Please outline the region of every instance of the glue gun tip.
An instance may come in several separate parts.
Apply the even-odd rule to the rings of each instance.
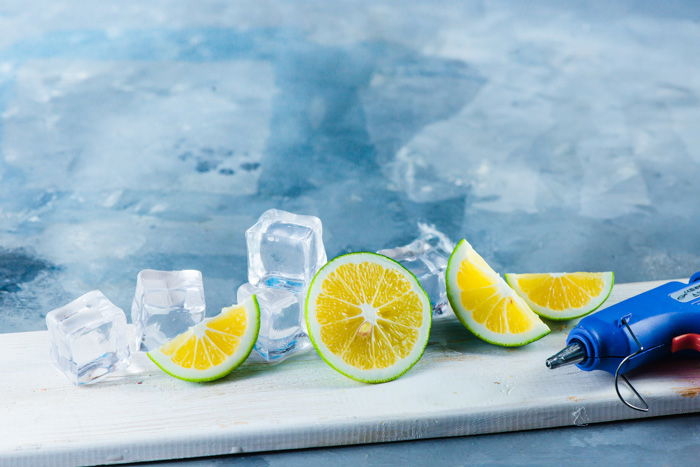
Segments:
[[[545,362],[546,367],[550,369],[555,369],[562,365],[563,364],[560,358],[559,357],[558,359],[556,355],[555,356],[548,358]]]
[[[570,344],[559,352],[545,361],[545,365],[550,369],[555,369],[562,366],[575,363],[578,363],[582,361],[586,358],[585,349],[579,343],[575,342]]]

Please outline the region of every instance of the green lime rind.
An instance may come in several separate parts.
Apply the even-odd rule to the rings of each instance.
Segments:
[[[330,367],[339,373],[353,380],[364,383],[371,384],[376,384],[383,383],[395,380],[403,375],[416,365],[423,355],[427,346],[432,325],[432,311],[428,295],[415,275],[397,261],[384,255],[372,252],[354,252],[337,256],[328,262],[316,272],[307,290],[304,308],[305,320],[310,340],[316,352],[323,361]],[[353,374],[340,368],[332,363],[324,354],[319,341],[319,337],[312,332],[313,327],[310,318],[310,298],[317,280],[322,274],[324,270],[337,261],[354,255],[363,255],[379,257],[389,261],[409,275],[414,281],[416,286],[414,290],[422,292],[428,305],[427,320],[427,329],[425,333],[425,338],[420,351],[408,365],[400,371],[383,378],[378,378],[374,379],[362,378],[359,374],[367,370],[357,370],[358,374]]]
[[[452,283],[450,279],[452,276],[451,272],[458,261],[456,257],[461,254],[461,248],[471,247],[465,239],[461,239],[455,247],[448,260],[448,264],[445,273],[445,281],[448,300],[457,318],[466,329],[480,339],[491,344],[504,347],[520,347],[531,343],[540,339],[549,334],[552,330],[546,324],[542,323],[543,328],[540,334],[535,333],[524,340],[520,341],[501,341],[495,340],[486,336],[475,326],[467,318],[468,311],[464,310],[459,297],[460,292]]]
[[[591,308],[585,309],[572,313],[567,313],[557,312],[538,305],[532,302],[514,283],[515,276],[519,275],[510,273],[504,274],[504,278],[506,282],[520,297],[524,299],[535,313],[544,318],[554,321],[567,321],[583,317],[599,309],[608,299],[614,287],[615,279],[613,270],[604,273],[609,275],[609,286],[605,295],[591,305]]]
[[[237,359],[230,362],[226,362],[227,366],[219,373],[210,376],[199,378],[192,378],[180,375],[166,368],[157,358],[152,352],[147,352],[148,358],[159,368],[168,375],[181,380],[189,382],[200,383],[209,382],[223,378],[240,366],[249,356],[253,349],[260,329],[260,306],[255,294],[250,297],[254,306],[253,310],[254,322],[254,337],[250,339],[247,346]],[[188,371],[194,371],[189,368]],[[250,310],[246,306],[246,310]]]

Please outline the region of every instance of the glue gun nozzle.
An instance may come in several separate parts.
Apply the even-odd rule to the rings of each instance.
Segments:
[[[586,352],[584,347],[578,342],[574,341],[555,355],[547,359],[545,363],[548,368],[553,369],[566,365],[578,363],[586,359]]]

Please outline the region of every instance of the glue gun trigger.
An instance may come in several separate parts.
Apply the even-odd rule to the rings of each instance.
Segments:
[[[700,353],[700,334],[693,334],[691,333],[678,336],[672,339],[671,346],[671,353],[675,353],[680,351],[689,350],[693,350]]]

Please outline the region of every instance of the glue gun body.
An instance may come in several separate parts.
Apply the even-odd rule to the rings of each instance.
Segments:
[[[688,283],[670,282],[599,311],[581,320],[568,336],[566,348],[547,360],[547,366],[553,368],[575,362],[579,368],[586,371],[602,370],[615,374],[624,360],[624,371],[627,372],[679,351],[688,349],[700,350],[700,272],[696,272]]]

